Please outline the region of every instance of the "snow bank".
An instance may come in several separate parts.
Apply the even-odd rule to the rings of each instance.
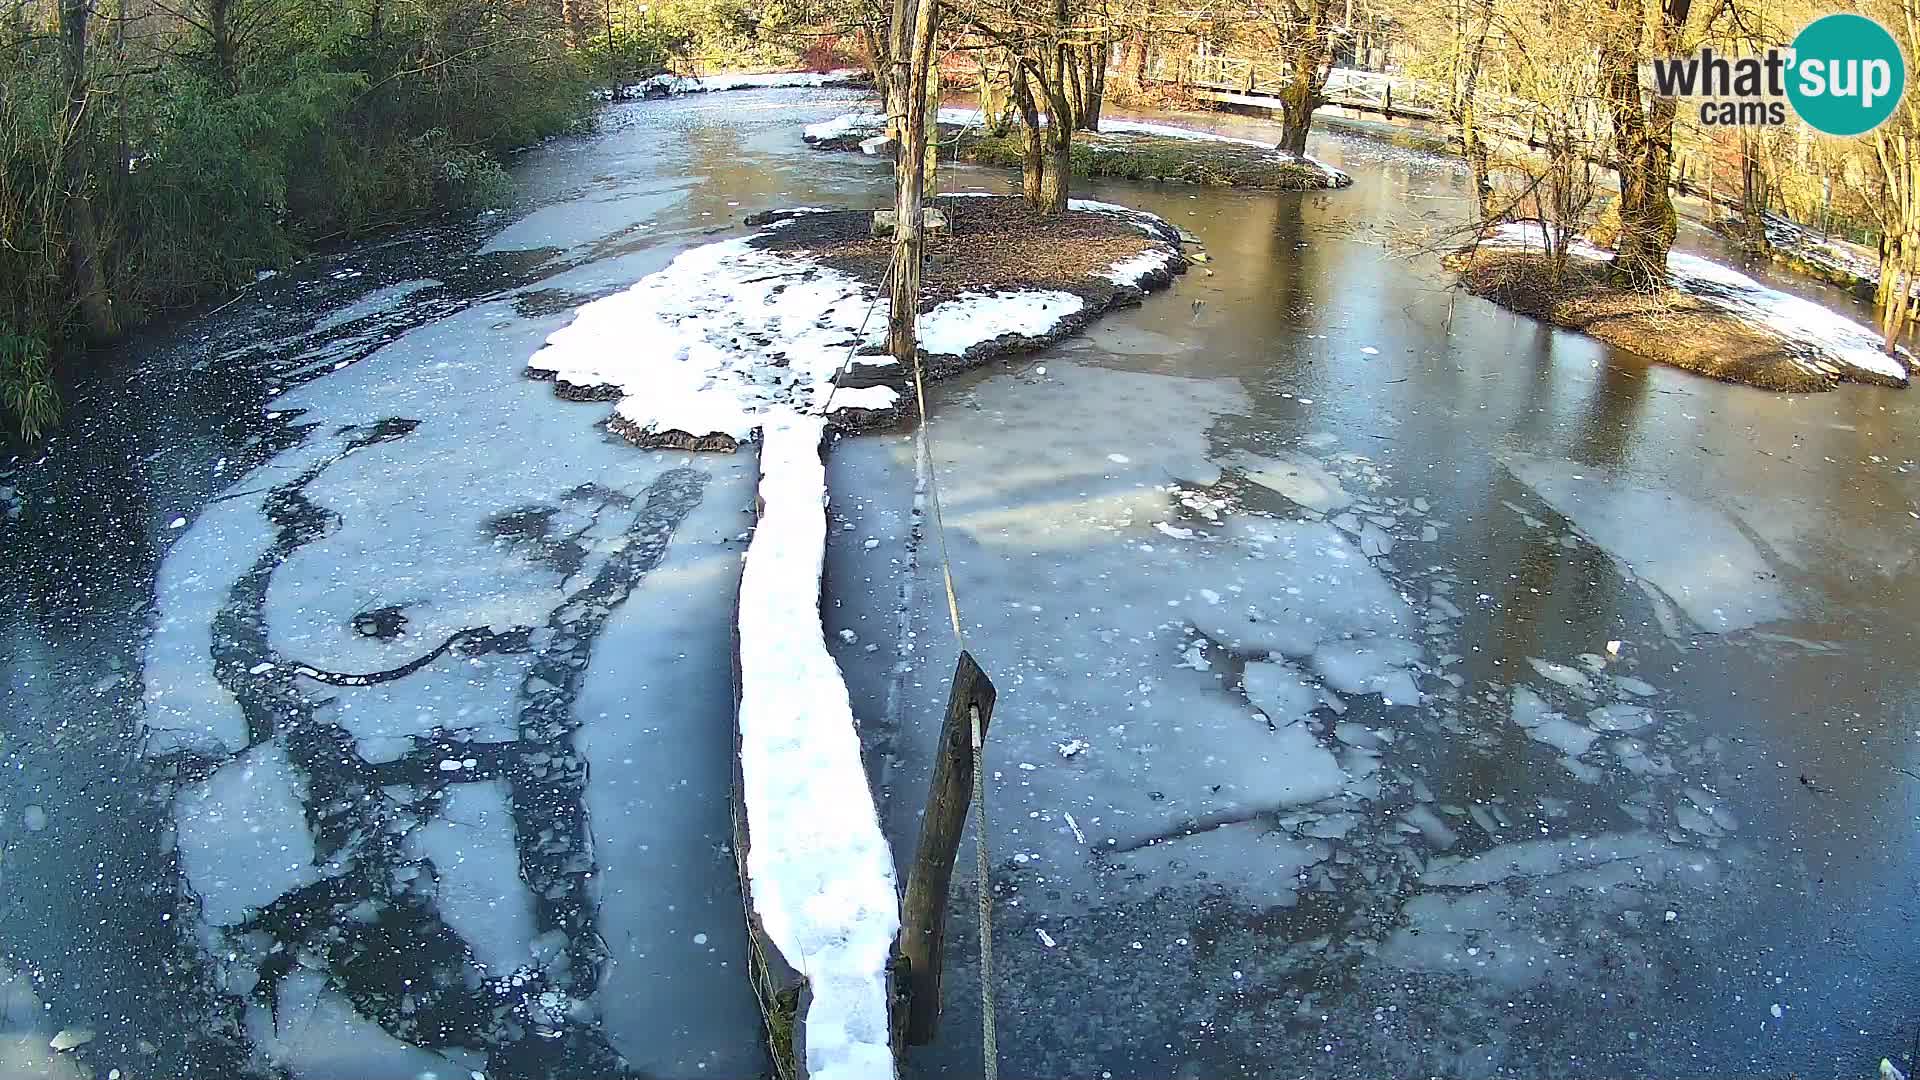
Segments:
[[[624,98],[670,96],[692,93],[771,88],[812,88],[853,83],[865,74],[859,69],[839,69],[826,73],[794,73],[722,74],[705,76],[682,76],[664,73],[622,89],[620,96]]]
[[[921,347],[931,355],[960,355],[976,344],[1006,335],[1039,338],[1084,307],[1086,302],[1074,294],[1053,290],[966,293],[936,306],[919,319],[918,334]]]
[[[694,248],[626,291],[582,306],[573,323],[552,334],[528,364],[531,371],[577,388],[618,391],[616,422],[631,434],[681,431],[695,437],[722,435],[744,442],[770,409],[819,415],[832,408],[887,409],[898,403],[897,391],[885,386],[834,391],[833,379],[857,345],[879,341],[884,331],[884,311],[868,317],[876,296],[861,282],[799,254],[770,252],[753,246],[749,236]],[[868,357],[864,362],[892,365],[886,358]]]
[[[1811,301],[1767,287],[1737,271],[1691,254],[1671,252],[1667,263],[1675,285],[1686,291],[1712,300],[1734,313],[1758,323],[1797,344],[1804,342],[1818,347],[1818,354],[1847,367],[1902,381],[1909,376],[1904,364],[1882,351],[1883,338],[1873,330]]]
[[[1781,336],[1799,364],[1815,374],[1865,376],[1906,384],[1909,375],[1903,362],[1882,352],[1882,339],[1875,331],[1811,301],[1765,286],[1749,276],[1698,256],[1676,251],[1668,255],[1669,280],[1675,288],[1706,301],[1740,319]],[[1493,246],[1545,249],[1544,230],[1538,223],[1504,223],[1484,242]],[[1569,244],[1569,254],[1582,259],[1611,262],[1614,255],[1578,237]]]
[[[819,606],[826,530],[822,419],[788,414],[767,423],[760,455],[762,512],[747,554],[739,598],[740,701],[738,715],[743,794],[749,841],[745,857],[754,914],[788,963],[805,976],[812,992],[803,1030],[806,1074],[814,1080],[865,1080],[892,1075],[886,970],[899,922],[894,869],[867,783],[845,683],[824,642]]]
[[[1148,249],[1129,258],[1116,261],[1102,272],[1102,276],[1116,284],[1137,286],[1148,279],[1160,274],[1170,273],[1179,253],[1169,248]]]

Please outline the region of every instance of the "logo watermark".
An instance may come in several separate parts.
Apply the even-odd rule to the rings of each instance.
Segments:
[[[1702,126],[1760,126],[1785,124],[1789,109],[1817,131],[1834,136],[1853,136],[1870,132],[1892,115],[1906,89],[1907,66],[1896,40],[1881,24],[1864,16],[1845,13],[1825,16],[1807,25],[1788,48],[1772,47],[1756,55],[1728,57],[1703,47],[1696,55],[1652,61],[1649,82],[1659,96],[1700,100],[1697,116]]]

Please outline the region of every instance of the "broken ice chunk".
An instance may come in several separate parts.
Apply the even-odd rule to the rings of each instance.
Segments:
[[[1298,455],[1270,457],[1240,452],[1226,459],[1227,464],[1237,467],[1254,483],[1280,494],[1296,504],[1321,513],[1327,513],[1347,507],[1352,501],[1337,479],[1313,459]]]
[[[1430,809],[1423,805],[1416,805],[1403,813],[1403,819],[1418,829],[1424,838],[1437,850],[1449,850],[1458,843],[1457,833],[1447,825]]]
[[[1592,710],[1587,714],[1588,722],[1599,731],[1620,732],[1634,731],[1651,725],[1655,719],[1650,710],[1642,706],[1623,704],[1615,704]]]
[[[1316,651],[1312,658],[1313,669],[1334,689],[1347,694],[1380,693],[1392,704],[1417,704],[1420,697],[1411,673],[1404,669],[1419,659],[1420,648],[1411,642],[1393,637],[1372,637],[1332,643]]]
[[[1528,663],[1543,677],[1555,683],[1573,690],[1582,696],[1591,699],[1594,695],[1593,687],[1586,674],[1573,667],[1534,657],[1528,657]]]
[[[1318,702],[1318,695],[1314,687],[1288,664],[1279,662],[1251,662],[1246,665],[1243,680],[1243,687],[1251,703],[1262,712],[1276,725],[1290,724],[1306,717]]]

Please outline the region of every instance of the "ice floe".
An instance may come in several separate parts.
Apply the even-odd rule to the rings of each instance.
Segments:
[[[1614,470],[1510,451],[1500,458],[1509,471],[1573,524],[1583,536],[1606,551],[1629,574],[1650,590],[1656,601],[1669,600],[1703,631],[1724,634],[1786,617],[1793,611],[1768,559],[1729,515],[1709,504],[1631,478]]]

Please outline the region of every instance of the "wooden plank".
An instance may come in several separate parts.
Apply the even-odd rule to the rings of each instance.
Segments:
[[[940,1014],[944,935],[952,870],[971,801],[976,760],[972,742],[972,716],[977,710],[983,741],[997,696],[993,685],[968,652],[961,651],[935,756],[921,832],[903,903],[901,952],[904,959],[907,1003],[906,1041],[917,1046],[933,1040]]]

